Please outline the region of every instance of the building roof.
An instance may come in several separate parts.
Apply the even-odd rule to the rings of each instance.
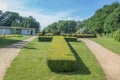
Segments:
[[[30,30],[35,30],[35,28],[28,28],[18,27],[6,26],[0,26],[0,29],[17,29]]]

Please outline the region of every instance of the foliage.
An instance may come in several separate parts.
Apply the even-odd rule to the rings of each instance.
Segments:
[[[75,37],[65,37],[64,39],[68,42],[76,42],[77,40],[77,38]]]
[[[47,63],[50,69],[55,72],[65,72],[74,71],[76,69],[77,65],[75,56],[74,56],[69,47],[64,39],[64,37],[62,36],[54,36],[53,40],[52,41],[49,55],[47,59]]]
[[[96,38],[96,34],[77,34],[76,37],[81,38]]]
[[[76,21],[72,20],[62,20],[58,22],[55,22],[49,25],[45,28],[44,29],[45,32],[49,32],[54,34],[59,33],[59,34],[64,33],[75,33],[76,31],[76,24],[77,26]]]
[[[43,42],[51,42],[53,37],[47,36],[39,36],[38,39],[38,41]]]
[[[118,29],[118,30],[114,32],[113,36],[115,40],[120,42],[120,29]]]
[[[119,7],[115,9],[113,13],[112,13],[105,19],[105,23],[104,28],[107,33],[111,33],[115,31],[120,28],[120,5]]]
[[[115,2],[110,5],[104,5],[104,7],[100,9],[97,10],[94,15],[86,20],[83,21],[84,27],[86,27],[88,33],[96,33],[100,35],[102,35],[102,33],[107,34],[105,33],[110,33],[118,29],[120,24],[120,3],[119,2]]]
[[[45,31],[42,31],[42,34],[40,35],[44,36],[45,35]]]
[[[7,11],[4,13],[0,10],[0,26],[6,26],[17,27],[30,28],[36,28],[36,32],[39,31],[40,26],[39,22],[38,22],[31,16],[27,17],[23,17],[18,14],[19,13]]]

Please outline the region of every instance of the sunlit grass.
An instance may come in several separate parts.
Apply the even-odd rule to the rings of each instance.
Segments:
[[[120,54],[120,42],[115,41],[113,38],[102,37],[96,38],[90,39],[98,43],[112,51],[118,54]]]
[[[78,62],[78,68],[75,72],[61,73],[55,73],[51,71],[47,65],[46,60],[48,53],[49,55],[50,42],[38,42],[36,38],[35,40],[30,43],[23,48],[18,56],[13,62],[11,66],[7,71],[6,75],[4,76],[4,80],[106,80],[105,77],[104,73],[100,66],[93,55],[87,48],[83,42],[69,42],[69,45],[71,50],[74,54]]]

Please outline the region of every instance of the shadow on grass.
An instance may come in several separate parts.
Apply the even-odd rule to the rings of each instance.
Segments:
[[[29,43],[31,46],[29,47],[24,45],[29,41],[16,40],[10,39],[1,39],[0,37],[0,48],[6,47],[7,48],[19,48],[19,49],[23,48],[23,47],[27,49],[37,49],[33,47],[32,46],[33,45],[35,45],[33,43]],[[24,46],[25,46],[26,47],[24,47]]]
[[[28,49],[35,49],[37,48],[31,47],[27,47],[27,46],[23,48]]]
[[[71,73],[72,74],[77,74],[86,75],[91,74],[90,70],[89,69],[84,63],[78,54],[75,50],[70,44],[69,42],[68,45],[70,48],[75,57],[77,61],[77,68],[75,72]]]
[[[84,63],[78,54],[72,46],[68,43],[68,45],[70,48],[76,59],[77,64],[77,68],[73,71],[69,72],[60,72],[52,71],[50,67],[49,67],[52,72],[63,75],[87,75],[91,74],[91,73],[89,69]],[[52,66],[57,65],[59,64],[55,64]],[[79,41],[78,41],[76,42],[81,42]],[[73,63],[73,65],[74,65],[74,64]]]
[[[0,48],[6,47],[14,43],[21,41],[22,40],[19,40],[7,39],[0,38]]]

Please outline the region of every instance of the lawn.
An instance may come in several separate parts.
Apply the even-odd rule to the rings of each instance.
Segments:
[[[50,43],[52,42],[38,42],[36,38],[35,40],[25,46],[21,51],[17,58],[13,61],[11,66],[7,71],[5,77],[4,75],[4,80],[106,80],[105,77],[104,73],[98,62],[97,63],[96,59],[87,48],[83,42],[69,42],[70,49],[71,49],[74,54],[76,58],[78,63],[78,67],[76,71],[72,72],[62,73],[56,73],[51,71],[47,65],[46,60],[46,58],[49,53]]]
[[[0,48],[2,48],[14,43],[28,38],[31,36],[23,36],[21,37],[12,37],[4,38],[0,38]]]
[[[112,51],[120,55],[120,42],[115,41],[113,38],[101,37],[97,38],[94,38],[90,39],[98,43]]]

